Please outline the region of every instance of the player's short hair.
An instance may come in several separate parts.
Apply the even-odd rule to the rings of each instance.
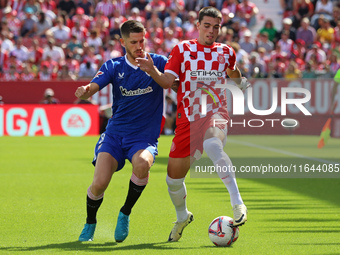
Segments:
[[[120,30],[122,37],[129,38],[131,32],[132,33],[138,33],[146,31],[142,23],[138,21],[134,20],[128,20],[121,25]]]
[[[221,11],[214,7],[208,6],[203,8],[199,11],[198,20],[200,23],[203,20],[204,16],[212,17],[213,18],[217,18],[221,20],[222,20],[222,15]]]

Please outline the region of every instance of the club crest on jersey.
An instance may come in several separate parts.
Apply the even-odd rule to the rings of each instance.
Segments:
[[[221,64],[225,64],[225,59],[224,55],[220,54],[218,56],[218,62]]]
[[[101,71],[98,71],[94,77],[95,78],[97,78],[101,75],[105,73]]]

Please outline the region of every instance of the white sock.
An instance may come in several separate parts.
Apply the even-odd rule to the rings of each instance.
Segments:
[[[223,144],[221,140],[217,137],[213,137],[208,139],[203,142],[203,147],[209,157],[212,161],[216,169],[224,167],[222,168],[230,171],[217,171],[218,175],[225,185],[230,195],[230,200],[232,207],[236,204],[243,204],[243,201],[239,192],[236,180],[235,175],[230,169],[232,169],[232,163],[230,159],[223,149]]]
[[[180,222],[184,222],[188,217],[188,211],[186,205],[186,189],[184,181],[185,178],[177,179],[173,179],[167,175],[166,180],[168,187],[168,191],[173,204],[175,206],[177,217],[177,221]]]

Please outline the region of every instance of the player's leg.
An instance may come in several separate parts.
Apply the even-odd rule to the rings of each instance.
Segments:
[[[242,200],[238,187],[235,176],[235,174],[232,170],[232,163],[228,155],[224,152],[224,147],[226,140],[226,129],[224,133],[220,128],[214,127],[209,127],[205,134],[203,145],[204,149],[209,157],[212,161],[216,169],[226,169],[229,171],[217,171],[218,175],[225,185],[229,193],[230,197],[231,204],[233,208],[234,216],[234,226],[244,224],[247,219],[247,209]]]
[[[82,232],[79,238],[79,241],[92,241],[97,221],[96,216],[99,208],[103,200],[104,192],[108,186],[110,182],[112,176],[118,166],[117,160],[110,154],[106,152],[102,152],[98,154],[96,161],[95,171],[93,181],[91,185],[87,191],[87,214],[86,223]]]
[[[124,204],[119,213],[117,224],[115,232],[115,239],[117,242],[121,242],[125,240],[128,235],[129,231],[129,216],[133,207],[139,198],[141,194],[146,186],[148,182],[149,175],[149,171],[154,161],[154,157],[153,152],[146,149],[141,149],[136,152],[133,156],[131,161],[133,168],[132,175],[129,184],[129,188],[125,203]]]
[[[187,197],[186,187],[184,181],[187,173],[193,160],[190,156],[183,158],[169,158],[168,165],[168,173],[166,179],[169,194],[176,211],[177,219],[173,228],[169,236],[168,241],[177,241],[181,238],[183,230],[189,223],[193,221],[193,214],[188,211],[186,204],[186,195]]]

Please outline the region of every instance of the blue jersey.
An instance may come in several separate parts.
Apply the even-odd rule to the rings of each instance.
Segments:
[[[131,64],[125,55],[121,57],[112,59],[104,63],[91,82],[98,84],[101,90],[111,82],[112,86],[113,101],[112,110],[113,116],[109,121],[106,128],[106,133],[113,135],[117,135],[124,137],[132,135],[136,135],[148,138],[157,139],[159,135],[163,113],[163,88],[158,85],[153,79],[138,67]],[[150,54],[156,67],[162,72],[164,72],[164,68],[167,61],[166,57],[154,54]]]

